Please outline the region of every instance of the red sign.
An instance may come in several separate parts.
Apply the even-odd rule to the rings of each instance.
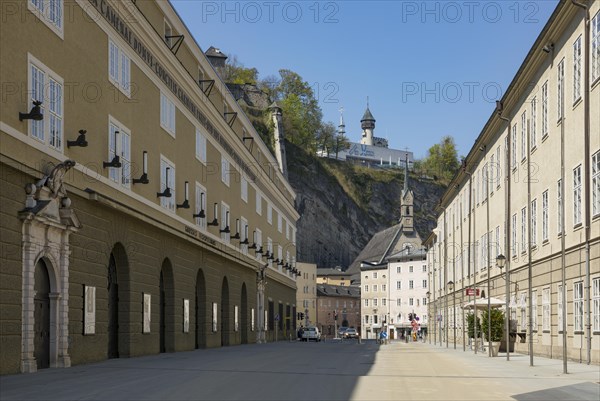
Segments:
[[[466,296],[479,296],[480,294],[480,290],[478,289],[471,288],[467,288],[466,291]]]

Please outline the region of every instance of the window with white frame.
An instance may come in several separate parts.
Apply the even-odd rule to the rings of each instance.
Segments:
[[[500,233],[500,226],[497,226],[495,230],[495,243],[493,244],[493,248],[495,248],[495,256],[499,256],[501,253]]]
[[[526,207],[521,209],[521,252],[524,253],[526,252],[527,238],[527,209]]]
[[[531,227],[531,246],[536,246],[537,244],[537,199],[535,199],[531,201],[531,223],[530,221]]]
[[[548,135],[548,80],[542,85],[541,92],[541,107],[542,129],[542,139]]]
[[[549,237],[549,206],[548,189],[542,193],[542,241],[547,241]]]
[[[595,216],[600,215],[600,150],[592,156],[592,167],[591,171],[592,175],[592,189],[591,187],[592,195],[592,215]]]
[[[373,277],[375,280],[378,276],[378,273],[377,272],[373,272]]]
[[[582,185],[581,168],[581,164],[573,170],[573,225],[581,224],[582,212]]]
[[[262,236],[262,232],[260,229],[256,228],[255,232],[254,230],[255,242],[256,244],[258,249],[262,250],[263,254],[265,253],[264,249],[262,249],[263,245]],[[262,254],[257,252],[256,251],[256,256],[255,256],[257,260],[262,261]]]
[[[241,198],[244,202],[248,203],[248,181],[243,173],[242,173],[240,181],[240,184]]]
[[[397,289],[400,290],[402,289],[401,282],[402,281],[397,281]]]
[[[422,272],[427,272],[427,265],[422,265]]]
[[[277,212],[277,227],[279,232],[282,233],[283,231],[283,220],[282,216],[280,212]]]
[[[273,247],[273,243],[271,238],[269,237],[267,237],[267,249],[272,258],[273,258],[273,252],[274,254]],[[272,259],[267,261],[269,262],[268,263],[269,267],[273,267]]]
[[[42,63],[30,56],[29,59],[29,86],[31,97],[30,105],[35,101],[41,102],[40,109],[41,113],[46,117],[41,120],[29,120],[29,131],[31,136],[56,150],[63,151],[63,82],[62,78],[55,74]]]
[[[486,163],[483,168],[482,173],[482,202],[488,199],[488,164]]]
[[[520,331],[525,332],[527,328],[527,313],[526,315],[527,307],[527,300],[526,293],[521,293],[520,300]]]
[[[108,141],[109,145],[108,160],[112,162],[118,154],[121,167],[116,168],[111,166],[109,169],[109,178],[113,181],[121,185],[129,188],[131,181],[131,160],[130,137],[130,131],[125,127],[115,120],[111,118],[109,122],[109,126]]]
[[[221,179],[223,183],[227,186],[231,185],[230,184],[230,164],[228,159],[223,155],[221,155]]]
[[[409,298],[409,306],[414,306],[414,300],[411,296],[411,298]]]
[[[64,13],[63,0],[28,0],[28,9],[41,20],[54,32],[62,38],[63,38],[63,19]]]
[[[532,331],[537,332],[538,330],[538,320],[537,318],[538,312],[537,303],[538,305],[537,298],[537,290],[532,290]]]
[[[401,298],[397,298],[397,306],[402,306],[402,302]]]
[[[373,292],[377,292],[378,290],[378,286],[379,285],[375,284],[373,286]]]
[[[414,289],[414,282],[413,280],[409,280],[409,289]]]
[[[369,292],[369,286],[367,283],[364,287],[364,291],[367,292]]]
[[[560,236],[563,232],[563,213],[562,206],[563,208],[562,199],[562,180],[558,180],[557,185],[557,223],[558,233]]]
[[[600,277],[592,279],[592,284],[592,322],[593,329],[592,327],[593,332],[600,332]]]
[[[581,64],[582,54],[581,47],[582,39],[581,34],[576,40],[573,45],[573,103],[577,102],[581,97],[581,82],[582,62]]]
[[[161,127],[167,131],[170,135],[175,136],[176,132],[176,111],[174,102],[166,95],[161,91],[160,100],[160,123]]]
[[[131,65],[130,59],[120,46],[116,44],[113,40],[109,39],[109,81],[118,88],[128,97],[130,97],[131,87],[130,77]]]
[[[201,132],[199,128],[196,128],[196,145],[195,154],[197,159],[206,165],[207,159],[207,140],[205,135]]]
[[[531,150],[535,149],[537,145],[537,99],[538,98],[534,97],[531,102],[531,115],[530,138],[530,146]]]
[[[277,258],[281,263],[283,260],[283,249],[281,245],[278,245],[277,248],[278,252],[277,254]],[[282,265],[280,264],[278,264],[278,268],[281,273],[282,270]]]
[[[364,306],[367,307],[369,306],[369,301],[368,299],[364,299]]]
[[[367,324],[368,326],[369,322],[369,315],[365,315],[364,318],[365,316],[365,324]],[[366,301],[366,305],[364,306],[368,306],[368,300],[364,300]]]
[[[526,138],[527,132],[527,122],[526,111],[524,111],[521,116],[521,158],[522,162],[526,158],[527,154]]]
[[[494,170],[494,177],[496,180],[497,188],[500,188],[502,179],[502,171],[504,170],[504,166],[501,163],[501,148],[502,147],[498,146],[496,152],[496,166]]]
[[[259,190],[257,188],[256,191],[256,212],[258,215],[262,215],[262,196]]]
[[[592,82],[595,82],[596,79],[600,78],[600,11],[592,18],[591,29],[590,35],[591,33],[592,52],[592,63],[591,70]]]
[[[425,298],[422,298],[422,305],[425,306],[427,305],[427,298],[423,297]]]
[[[270,224],[272,224],[272,215],[273,209],[271,204],[269,203],[271,202],[267,202],[267,222]]]
[[[176,210],[175,203],[176,196],[175,189],[175,165],[167,159],[161,155],[160,162],[160,189],[163,193],[168,187],[172,196],[166,197],[164,196],[160,197],[161,206],[173,212],[177,211]]]
[[[200,183],[196,182],[195,187],[195,215],[200,215],[203,211],[205,217],[207,212],[206,207],[206,190]],[[202,230],[206,230],[206,217],[204,218],[199,217],[195,217],[195,222],[198,227]]]
[[[493,194],[494,190],[494,184],[493,186],[494,181],[498,179],[497,170],[497,165],[495,161],[495,156],[492,151],[491,159],[490,157],[489,169],[487,173],[489,179],[490,193]]]
[[[542,330],[545,332],[550,330],[550,320],[551,316],[550,303],[550,288],[546,288],[542,290]]]
[[[373,306],[378,306],[378,298],[374,298],[373,301]]]
[[[561,284],[559,284],[557,290],[557,319],[558,331],[559,333],[563,331],[563,288]]]
[[[557,121],[561,121],[563,116],[564,100],[564,58],[558,63],[557,76],[557,117]]]
[[[512,134],[511,155],[512,156],[511,165],[512,169],[515,169],[517,165],[517,125],[516,122],[513,126],[512,130]]]
[[[386,284],[382,284],[382,290],[383,292],[387,291],[387,287]]]
[[[413,273],[414,269],[415,268],[411,265],[410,267],[409,265],[409,273]]]
[[[290,239],[291,227],[290,222],[286,219],[285,218],[285,223],[286,239],[288,240]]]
[[[386,303],[387,299],[386,298],[382,298],[381,301],[382,306],[387,306],[387,301]]]
[[[573,296],[574,318],[574,332],[582,332],[584,327],[583,322],[584,311],[583,298],[583,281],[574,283],[573,291]]]
[[[422,288],[426,289],[427,287],[427,281],[428,280],[424,279],[422,281]]]

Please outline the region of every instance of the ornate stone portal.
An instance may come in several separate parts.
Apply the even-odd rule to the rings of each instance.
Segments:
[[[21,372],[35,372],[37,368],[34,343],[35,332],[35,309],[34,300],[35,271],[37,263],[43,260],[48,272],[50,288],[49,327],[49,367],[70,367],[68,320],[69,260],[70,253],[69,236],[81,227],[79,220],[71,208],[71,201],[66,195],[64,184],[64,177],[67,171],[75,165],[75,161],[67,160],[57,165],[48,167],[49,173],[36,184],[30,183],[25,186],[26,197],[25,208],[17,214],[22,223],[22,333]]]

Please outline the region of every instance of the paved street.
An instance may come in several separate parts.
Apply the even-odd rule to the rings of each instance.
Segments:
[[[0,399],[5,400],[371,400],[577,400],[600,400],[600,374],[597,366],[570,364],[570,375],[562,375],[562,361],[535,358],[537,366],[530,369],[528,356],[515,355],[509,363],[503,358],[493,358],[421,343],[395,343],[379,347],[373,342],[364,343],[327,341],[320,343],[284,343],[240,346],[108,361],[64,369],[49,369],[33,374],[0,377]]]

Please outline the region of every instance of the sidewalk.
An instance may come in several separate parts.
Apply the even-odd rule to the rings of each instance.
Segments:
[[[461,346],[454,350],[452,343],[449,348],[416,342],[394,342],[380,348],[373,366],[367,377],[361,377],[352,396],[353,400],[515,400],[523,401],[536,400],[600,400],[600,367],[569,363],[568,368],[569,374],[562,374],[562,361],[539,357],[534,357],[534,367],[529,367],[529,355],[511,354],[511,360],[507,362],[505,355],[493,358],[488,357],[487,353],[475,355],[470,349],[464,352]]]

